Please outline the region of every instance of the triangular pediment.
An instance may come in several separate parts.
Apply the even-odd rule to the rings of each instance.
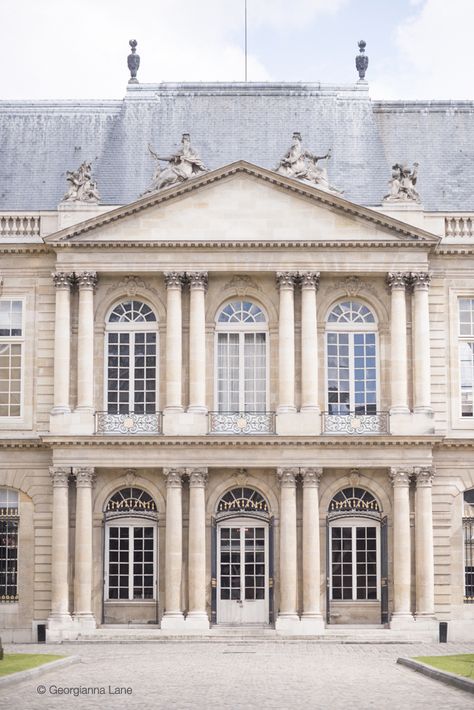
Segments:
[[[271,171],[241,161],[163,191],[145,196],[132,203],[79,223],[48,236],[45,241],[53,245],[95,245],[201,243],[311,243],[333,245],[348,243],[374,244],[378,245],[398,243],[432,246],[438,244],[439,238],[428,232],[382,214],[375,210],[357,205],[341,197],[294,179],[283,177]]]

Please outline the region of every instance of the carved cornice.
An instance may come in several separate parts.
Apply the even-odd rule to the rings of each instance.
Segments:
[[[73,474],[76,479],[76,484],[77,488],[91,488],[95,480],[95,468],[87,466],[82,467],[73,467]]]
[[[189,283],[191,289],[201,290],[208,291],[208,272],[186,272],[186,276]]]
[[[431,282],[432,276],[430,272],[410,272],[409,282],[414,290],[428,290]]]
[[[391,467],[389,472],[389,476],[392,484],[395,487],[408,487],[410,483],[410,477],[412,473],[412,469],[409,467]]]
[[[410,282],[410,272],[389,272],[386,277],[386,282],[389,290],[401,290],[405,291],[406,287]]]
[[[320,480],[323,474],[323,467],[300,467],[300,473],[304,488],[316,488],[319,486]]]
[[[81,272],[76,274],[76,279],[78,286],[80,290],[86,289],[90,289],[94,290],[96,286],[98,281],[98,277],[96,272]]]
[[[186,470],[189,477],[189,484],[191,488],[204,488],[206,485],[208,477],[208,469],[204,467],[200,468],[187,468]]]
[[[320,272],[311,272],[301,272],[299,276],[299,282],[302,289],[314,289],[318,291],[320,283]]]
[[[54,272],[51,274],[53,281],[54,287],[58,290],[65,290],[69,291],[73,285],[75,281],[75,277],[74,273],[60,272]]]
[[[179,272],[174,271],[170,272],[164,272],[165,284],[167,289],[177,289],[181,290],[185,281],[185,272]]]
[[[68,488],[69,478],[71,474],[71,467],[52,466],[48,469],[51,476],[54,488]]]
[[[416,484],[417,488],[428,487],[432,487],[432,482],[435,472],[434,466],[417,466],[413,468],[413,475],[416,480]]]
[[[298,279],[298,272],[276,272],[276,284],[279,289],[289,289],[293,290],[296,283]]]
[[[186,469],[183,467],[178,468],[163,468],[163,473],[166,478],[166,488],[182,488],[182,481],[183,477],[186,473]]]
[[[282,488],[295,488],[296,484],[296,478],[299,473],[299,467],[289,467],[287,468],[277,468],[277,476],[279,480],[280,484]]]

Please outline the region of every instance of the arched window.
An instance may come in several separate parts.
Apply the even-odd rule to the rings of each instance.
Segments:
[[[464,492],[463,519],[464,553],[464,603],[474,603],[474,488]]]
[[[252,488],[246,487],[235,487],[225,493],[221,498],[217,507],[217,513],[229,515],[234,514],[244,515],[258,513],[268,514],[269,511],[267,502],[261,493]]]
[[[154,312],[147,304],[137,300],[129,300],[117,304],[110,313],[106,325],[106,405],[108,413],[114,415],[134,413],[139,415],[156,413],[158,396],[157,388],[158,336],[157,320]]]
[[[0,603],[18,601],[18,540],[19,518],[19,501],[18,492],[10,489],[0,489]]]
[[[240,412],[257,413],[267,410],[267,327],[265,314],[259,306],[247,300],[236,300],[226,304],[218,314],[216,328],[217,333],[216,346],[217,379],[216,383],[217,401],[217,411],[232,413]]]
[[[368,307],[357,301],[347,300],[336,304],[328,315],[326,327],[327,357],[327,407],[329,415],[375,415],[377,411],[377,325],[374,315]]]
[[[157,508],[152,496],[141,488],[130,486],[121,489],[112,495],[107,502],[105,508],[106,532],[105,561],[105,601],[127,600],[132,601],[156,600],[156,589],[158,576],[157,561]]]

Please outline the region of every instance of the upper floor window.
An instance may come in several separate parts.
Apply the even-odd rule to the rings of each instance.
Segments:
[[[0,602],[13,602],[18,600],[18,539],[19,517],[19,503],[18,492],[8,489],[0,489]]]
[[[265,314],[259,306],[249,301],[235,300],[224,306],[217,316],[216,335],[217,406],[218,412],[264,412],[267,408],[267,326]]]
[[[147,304],[136,300],[129,300],[116,305],[110,313],[106,325],[106,406],[109,414],[153,414],[157,408],[157,397],[158,331],[156,315]]]
[[[328,413],[332,415],[347,415],[351,413],[358,415],[375,415],[377,411],[377,324],[373,313],[368,307],[357,301],[347,300],[337,304],[329,313],[326,326],[327,370],[327,401]]]
[[[459,307],[459,344],[460,366],[461,409],[461,417],[472,417],[474,412],[473,394],[474,384],[474,298],[460,298],[458,303]]]
[[[21,300],[13,300],[1,299],[0,304],[0,417],[20,417],[21,411],[23,328],[23,304]]]
[[[474,603],[474,488],[464,492],[463,521],[464,551],[464,603]]]

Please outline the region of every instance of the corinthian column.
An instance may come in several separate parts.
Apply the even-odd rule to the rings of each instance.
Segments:
[[[416,480],[415,513],[415,551],[416,573],[416,617],[432,617],[434,613],[434,560],[433,537],[432,504],[432,482],[434,471],[433,467],[415,467],[414,472]]]
[[[78,369],[77,406],[78,410],[94,411],[94,319],[93,300],[94,292],[97,282],[97,274],[93,272],[82,272],[77,275],[77,281],[79,288],[78,344]]]
[[[70,468],[58,467],[50,467],[50,474],[52,479],[53,489],[52,534],[52,549],[51,572],[52,585],[51,594],[51,611],[48,621],[48,634],[61,634],[61,630],[66,626],[70,626],[71,620],[69,609],[68,563],[69,557],[69,530],[68,491]]]
[[[208,284],[208,272],[193,272],[188,274],[190,286],[190,326],[189,337],[190,341],[189,354],[189,412],[207,413],[206,400],[206,344],[205,321],[205,296]]]
[[[294,287],[296,274],[288,272],[279,272],[275,275],[280,294],[279,321],[279,396],[278,413],[292,412],[296,411],[295,404],[295,349],[294,326]]]
[[[320,547],[319,524],[319,484],[322,474],[323,468],[300,468],[303,484],[303,610],[302,619],[308,627],[313,625],[313,632],[320,631],[324,627],[320,606]]]
[[[430,331],[429,310],[428,291],[432,275],[428,273],[412,273],[411,278],[414,290],[414,335],[413,348],[414,370],[414,412],[431,413],[431,378],[430,355]]]
[[[184,280],[184,273],[170,272],[164,274],[167,291],[166,345],[166,411],[183,411],[182,402],[182,287]]]
[[[206,528],[205,501],[205,488],[207,480],[207,468],[197,468],[188,470],[190,491],[189,512],[189,609],[186,619],[187,626],[191,623],[194,628],[209,628],[209,622],[206,610]]]
[[[74,620],[82,626],[95,628],[95,620],[92,613],[92,585],[93,565],[92,542],[92,486],[95,478],[94,467],[77,467],[72,469],[76,480],[76,513],[75,546],[74,595]]]
[[[280,608],[275,628],[287,628],[299,620],[297,614],[297,534],[296,511],[296,477],[298,473],[298,468],[279,468],[277,472],[281,487],[280,510]]]
[[[306,272],[301,275],[302,302],[301,323],[301,411],[319,411],[318,394],[318,354],[317,331],[316,293],[319,287],[320,272]]]
[[[408,399],[407,354],[406,296],[406,286],[411,274],[399,272],[392,272],[387,274],[387,283],[391,292],[391,317],[390,321],[391,339],[391,365],[390,369],[391,385],[391,402],[390,413],[395,414],[409,412]]]
[[[165,557],[165,610],[161,624],[162,628],[172,628],[184,621],[181,602],[182,566],[182,477],[185,473],[185,468],[162,469],[166,479],[166,488],[167,492],[166,503],[166,534]]]
[[[54,405],[51,414],[61,414],[70,412],[70,346],[71,339],[70,316],[70,295],[74,277],[72,273],[57,272],[52,274],[56,294],[55,317],[54,352]]]
[[[410,522],[409,488],[411,471],[406,468],[390,468],[390,478],[393,485],[393,567],[394,584],[393,611],[392,619],[397,617],[404,618],[412,618],[411,609],[411,545]]]

